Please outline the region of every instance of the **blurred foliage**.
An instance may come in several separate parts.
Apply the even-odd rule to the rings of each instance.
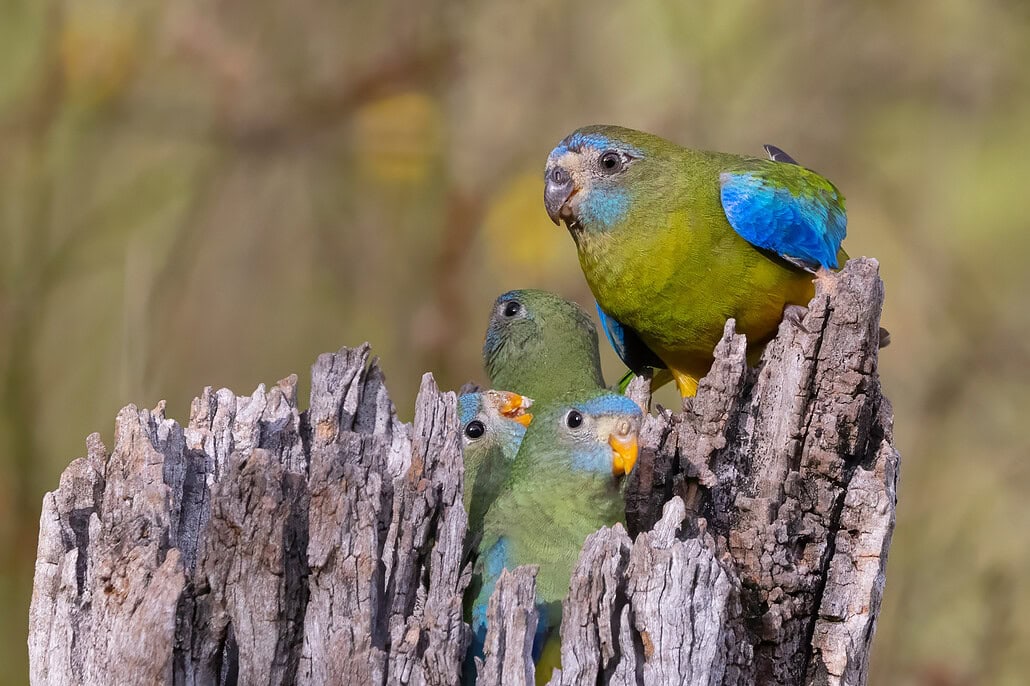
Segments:
[[[117,0],[0,0],[0,534],[0,683],[26,682],[25,626],[40,499],[94,429],[109,439],[113,416],[127,402],[150,406],[167,397],[171,414],[185,420],[190,398],[207,384],[245,391],[304,368],[321,352],[370,340],[383,360],[400,413],[408,415],[422,370],[432,370],[446,387],[482,377],[478,356],[488,305],[500,291],[515,287],[547,287],[591,305],[568,235],[549,224],[541,205],[541,166],[552,144],[578,125],[606,121],[651,130],[691,146],[754,153],[773,142],[832,179],[849,195],[850,253],[878,256],[889,292],[884,323],[894,335],[880,365],[885,387],[895,405],[903,463],[899,516],[873,664],[873,684],[1023,684],[1030,669],[1030,499],[1030,436],[1022,425],[1030,402],[1029,215],[1023,197],[1030,174],[1030,7],[1022,0],[940,0],[934,3],[668,2],[473,3],[442,0],[368,3]],[[610,379],[620,373],[612,354],[604,351]]]

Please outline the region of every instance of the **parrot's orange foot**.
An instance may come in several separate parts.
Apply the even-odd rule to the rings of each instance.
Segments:
[[[692,376],[674,369],[670,369],[675,381],[680,394],[681,398],[693,397],[697,393],[698,380]]]

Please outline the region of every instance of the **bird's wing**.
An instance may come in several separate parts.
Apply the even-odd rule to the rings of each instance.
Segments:
[[[813,272],[821,267],[838,269],[838,253],[846,232],[846,216],[843,196],[831,183],[814,172],[799,166],[764,162],[762,166],[721,173],[720,178],[722,208],[732,228],[742,237],[756,247],[773,252],[798,267]]]
[[[777,162],[798,165],[797,161],[779,147],[770,144],[762,145],[770,160]]]
[[[485,551],[477,562],[477,570],[481,575],[481,589],[473,604],[472,615],[472,626],[478,632],[482,630],[485,637],[485,630],[487,614],[487,604],[503,569],[507,567],[513,570],[515,566],[511,564],[508,542],[504,536],[493,537],[493,541],[488,541],[488,534],[481,544],[480,550]]]
[[[663,370],[666,365],[640,338],[636,331],[629,327],[624,325],[602,309],[598,302],[596,305],[600,321],[606,337],[613,349],[626,366],[635,374],[641,374],[646,366]]]

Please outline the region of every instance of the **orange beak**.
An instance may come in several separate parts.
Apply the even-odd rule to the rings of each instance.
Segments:
[[[521,424],[526,427],[528,427],[533,418],[532,414],[526,411],[532,404],[532,400],[516,393],[505,391],[498,392],[501,397],[501,402],[498,408],[500,414]]]
[[[638,458],[639,448],[636,431],[631,430],[629,423],[625,423],[609,436],[609,444],[612,449],[612,468],[614,476],[628,475],[632,470]]]

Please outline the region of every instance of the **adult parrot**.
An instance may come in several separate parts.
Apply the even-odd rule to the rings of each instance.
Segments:
[[[814,295],[813,274],[837,269],[848,257],[840,247],[847,231],[844,197],[834,185],[820,175],[795,163],[787,154],[768,145],[771,160],[688,149],[651,134],[615,126],[582,127],[561,141],[549,155],[545,171],[545,206],[552,221],[566,224],[576,245],[582,270],[596,299],[607,335],[628,366],[667,366],[683,397],[695,394],[698,381],[709,369],[727,318],[735,318],[737,331],[747,335],[752,362],[775,333],[787,307],[805,306]]]

